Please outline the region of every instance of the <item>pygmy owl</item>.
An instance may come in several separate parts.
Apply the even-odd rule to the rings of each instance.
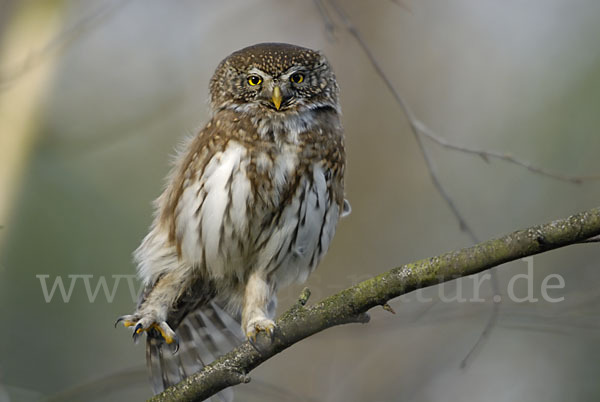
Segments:
[[[233,53],[219,64],[210,82],[211,120],[197,135],[189,140],[177,157],[165,190],[156,201],[156,215],[148,234],[134,254],[138,273],[145,287],[135,312],[118,319],[134,329],[134,339],[147,332],[147,360],[155,392],[178,382],[244,339],[240,331],[252,342],[260,331],[273,335],[277,290],[295,281],[304,282],[328,250],[339,218],[349,212],[349,205],[344,199],[344,181],[345,153],[337,82],[328,61],[321,53],[291,44],[267,43],[248,47]],[[178,354],[164,353],[166,343],[174,350],[182,346]]]

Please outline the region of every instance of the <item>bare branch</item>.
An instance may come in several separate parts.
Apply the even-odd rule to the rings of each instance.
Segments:
[[[390,91],[397,102],[408,119],[409,125],[422,153],[428,169],[432,182],[451,210],[455,217],[458,221],[461,229],[466,232],[473,243],[477,242],[477,238],[474,232],[458,209],[454,201],[439,179],[434,165],[425,147],[421,138],[419,129],[416,123],[418,120],[404,99],[396,89],[390,79],[386,74],[359,31],[354,25],[345,12],[338,4],[336,0],[330,0],[330,3],[346,27],[348,31],[355,39],[363,50],[376,72]]]
[[[332,41],[335,39],[335,25],[328,12],[326,7],[322,0],[314,0],[315,5],[323,21],[327,35],[328,39]]]
[[[500,303],[494,300],[492,311],[484,328],[477,340],[463,359],[460,364],[460,369],[465,369],[468,365],[471,360],[476,353],[483,345],[490,335],[492,330],[496,324],[498,320]],[[497,276],[494,272],[491,276],[493,292],[494,295],[498,294],[498,281]]]
[[[415,120],[414,123],[420,134],[440,145],[448,149],[478,156],[487,162],[491,159],[497,159],[523,167],[532,172],[558,180],[579,184],[585,181],[600,180],[600,175],[576,176],[565,175],[560,173],[552,172],[544,168],[534,165],[527,161],[520,159],[509,154],[495,151],[490,151],[454,144],[436,134],[419,120]]]
[[[304,291],[302,299],[278,320],[274,340],[270,343],[266,335],[260,334],[258,341],[260,352],[247,342],[241,345],[183,381],[151,399],[151,401],[197,401],[205,399],[227,387],[249,381],[248,373],[270,358],[303,339],[330,327],[343,324],[368,321],[367,311],[376,306],[384,306],[389,300],[412,291],[481,272],[504,263],[577,243],[600,235],[600,207],[570,217],[522,230],[460,250],[425,259],[401,266],[367,280],[327,298],[312,306],[303,305],[307,296]]]

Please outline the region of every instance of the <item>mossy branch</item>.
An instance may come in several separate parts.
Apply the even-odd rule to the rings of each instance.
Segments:
[[[227,387],[249,381],[248,373],[266,360],[303,339],[330,327],[347,323],[368,322],[367,311],[376,306],[386,306],[387,301],[415,290],[481,272],[504,263],[569,245],[583,242],[600,234],[600,207],[560,220],[522,230],[457,251],[452,251],[433,258],[428,258],[398,267],[353,286],[310,306],[305,305],[310,293],[306,289],[297,303],[278,320],[274,339],[271,343],[263,336],[259,336],[257,349],[246,342],[191,376],[154,397],[149,401],[201,401]]]

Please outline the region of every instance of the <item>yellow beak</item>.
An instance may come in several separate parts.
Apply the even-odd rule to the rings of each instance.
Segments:
[[[273,90],[272,99],[272,101],[277,110],[279,110],[281,105],[282,99],[281,91],[279,86],[275,86]]]

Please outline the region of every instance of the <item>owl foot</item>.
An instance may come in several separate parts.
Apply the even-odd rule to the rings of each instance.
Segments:
[[[276,326],[273,320],[268,319],[264,318],[257,318],[248,322],[245,329],[246,336],[249,342],[254,346],[256,345],[257,336],[259,332],[265,332],[268,336],[271,342],[273,339]]]
[[[119,317],[115,323],[115,328],[118,323],[123,322],[125,327],[134,327],[133,338],[136,343],[138,340],[141,333],[155,330],[163,339],[169,345],[174,344],[175,348],[175,353],[178,349],[179,345],[179,341],[177,336],[167,323],[166,321],[157,322],[152,315],[141,316],[137,314],[127,315]]]

